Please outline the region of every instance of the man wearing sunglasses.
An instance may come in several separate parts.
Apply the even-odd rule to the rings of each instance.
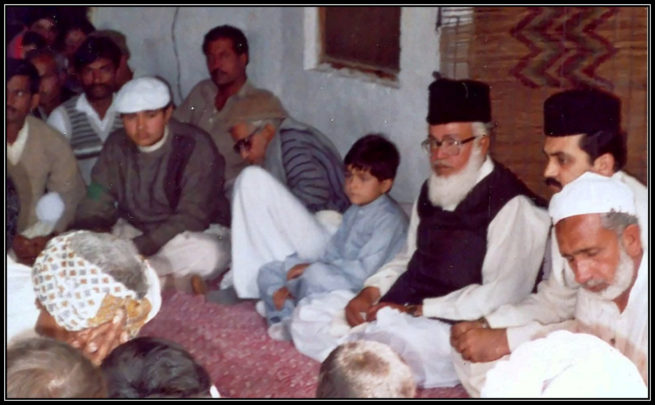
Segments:
[[[290,117],[280,103],[271,103],[266,95],[252,94],[239,99],[232,107],[228,127],[234,143],[232,153],[251,165],[242,171],[235,183],[233,197],[232,248],[232,268],[221,287],[228,288],[233,278],[235,293],[241,298],[258,298],[257,275],[260,267],[269,262],[282,259],[297,251],[302,258],[312,259],[319,256],[331,234],[331,230],[336,231],[341,214],[350,204],[343,190],[344,179],[342,159],[334,145],[326,136],[315,129]],[[328,227],[322,218],[334,219]],[[211,293],[207,298],[214,300]]]

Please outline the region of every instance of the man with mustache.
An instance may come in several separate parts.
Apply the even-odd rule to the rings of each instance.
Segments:
[[[242,169],[248,164],[238,156],[232,152],[233,142],[226,126],[226,121],[231,115],[230,111],[236,100],[246,96],[259,95],[264,101],[268,100],[272,108],[280,104],[276,96],[267,90],[255,88],[247,78],[246,68],[249,62],[249,54],[248,41],[241,30],[229,25],[222,25],[214,28],[205,35],[202,47],[211,78],[201,81],[194,87],[181,105],[175,110],[173,117],[179,121],[196,125],[210,134],[220,153],[224,156],[226,161],[225,176],[225,187],[226,195],[230,196],[234,180]]]
[[[429,134],[422,144],[429,154],[432,173],[422,188],[410,220],[406,249],[367,280],[362,290],[345,306],[345,319],[350,326],[362,325],[349,332],[348,340],[363,339],[378,340],[391,345],[411,366],[419,384],[424,387],[456,385],[458,379],[452,366],[449,342],[450,321],[478,319],[503,304],[520,301],[532,290],[542,259],[548,233],[549,220],[546,211],[535,204],[536,197],[508,170],[489,157],[491,109],[488,84],[470,80],[457,81],[440,78],[430,86],[428,122]],[[299,335],[312,320],[302,318],[300,306],[292,321],[291,332],[297,347],[301,350],[312,345],[309,335]],[[321,360],[330,352],[326,349],[309,354]],[[334,320],[330,330],[335,330]]]
[[[559,251],[566,261],[581,288],[576,289],[574,315],[563,322],[547,324],[533,323],[532,339],[540,338],[552,331],[561,329],[593,335],[608,343],[632,361],[641,374],[644,382],[648,383],[648,331],[649,327],[648,304],[648,254],[641,241],[641,231],[636,214],[635,199],[630,189],[617,178],[586,172],[570,183],[552,197],[549,209],[554,225]],[[470,356],[469,340],[453,337],[453,345],[465,358]],[[559,364],[551,364],[551,370],[543,384],[545,389],[549,381],[559,376]],[[526,364],[525,373],[531,373],[531,368],[539,369],[541,364]],[[568,379],[574,381],[577,374],[568,372]],[[598,373],[611,373],[613,370],[598,370]],[[582,377],[578,384],[590,384]],[[575,366],[574,362],[568,365],[570,370]],[[560,348],[552,347],[554,352]]]
[[[18,233],[13,241],[13,251],[22,263],[31,264],[54,232],[63,232],[73,219],[78,202],[84,197],[85,188],[70,146],[63,136],[29,113],[39,104],[39,76],[35,67],[27,61],[9,58],[6,64],[6,109],[7,175],[14,183],[21,206],[17,229]],[[58,203],[45,206],[40,201],[45,194],[55,197]],[[60,212],[54,215],[39,215],[40,212],[55,210]],[[52,221],[43,220],[39,217],[49,217]]]
[[[60,68],[57,62],[57,56],[53,50],[47,47],[27,52],[26,59],[34,65],[39,73],[40,78],[39,105],[33,111],[34,116],[45,121],[53,110],[67,100],[75,95],[64,86],[66,73]]]
[[[84,93],[70,99],[55,109],[48,118],[48,123],[68,138],[73,149],[86,184],[90,184],[91,173],[104,142],[110,133],[122,127],[122,122],[115,110],[113,104],[117,68],[121,57],[121,51],[111,39],[103,37],[89,37],[77,50],[73,58],[74,65],[83,87]]]
[[[635,179],[620,170],[626,162],[625,138],[620,129],[620,100],[612,94],[598,90],[587,89],[583,90],[569,90],[557,93],[547,99],[544,104],[544,131],[546,135],[544,152],[548,159],[544,175],[549,185],[557,192],[587,171],[612,178],[627,186],[634,198],[637,218],[641,224],[648,224],[648,190]],[[464,385],[472,396],[478,396],[487,370],[494,366],[493,361],[511,352],[521,344],[539,335],[543,325],[556,323],[572,318],[575,314],[579,284],[562,257],[553,231],[551,238],[551,249],[545,258],[550,261],[549,274],[539,285],[537,293],[532,294],[520,303],[503,306],[478,321],[457,323],[452,330],[452,338],[461,357],[456,356],[455,365]],[[645,248],[648,238],[647,227],[641,225],[641,241]]]

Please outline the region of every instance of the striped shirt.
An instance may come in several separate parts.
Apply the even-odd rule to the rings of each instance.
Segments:
[[[71,146],[76,157],[86,184],[90,184],[90,175],[104,142],[110,133],[123,127],[122,121],[111,105],[102,120],[97,113],[89,103],[85,95],[81,94],[66,101],[52,112],[47,122],[69,139]]]
[[[281,161],[285,172],[287,188],[312,212],[329,209],[343,212],[350,204],[344,192],[343,163],[336,149],[330,140],[316,129],[287,118],[282,123],[278,131],[281,151]]]

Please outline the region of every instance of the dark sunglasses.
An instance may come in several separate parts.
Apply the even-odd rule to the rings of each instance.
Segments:
[[[248,135],[238,141],[233,145],[233,149],[235,153],[240,154],[242,149],[249,151],[252,146],[252,137],[264,128],[262,126],[258,126]]]

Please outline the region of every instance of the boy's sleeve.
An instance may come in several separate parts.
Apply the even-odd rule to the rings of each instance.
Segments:
[[[407,221],[404,216],[393,213],[388,213],[379,217],[374,224],[369,225],[366,234],[369,238],[365,241],[358,241],[363,243],[356,259],[345,259],[329,253],[323,257],[332,258],[323,262],[324,266],[328,266],[337,274],[342,274],[354,288],[361,288],[365,280],[399,252],[403,246],[407,235]]]

